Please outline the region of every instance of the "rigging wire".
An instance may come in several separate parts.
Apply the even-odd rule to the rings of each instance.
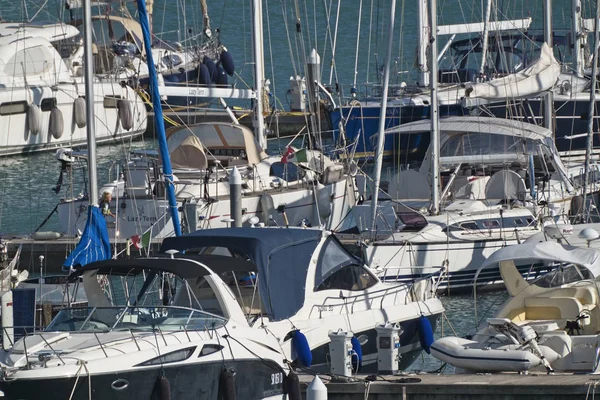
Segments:
[[[359,49],[360,41],[360,37],[362,18],[362,14],[363,0],[360,0],[359,7],[359,12],[357,28],[356,42],[355,59],[354,68],[353,75],[354,73],[353,85],[354,89],[356,87],[358,72]]]

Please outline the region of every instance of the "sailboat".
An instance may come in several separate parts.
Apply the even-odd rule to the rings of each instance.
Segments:
[[[512,119],[539,124],[546,114],[545,94],[550,90],[553,94],[551,111],[555,117],[554,126],[555,142],[561,156],[581,160],[585,154],[587,125],[585,116],[589,107],[589,71],[584,54],[587,47],[587,34],[591,32],[589,20],[582,20],[580,0],[572,0],[572,31],[566,34],[554,30],[550,38],[528,29],[532,22],[530,18],[508,21],[488,21],[482,23],[442,26],[438,27],[438,35],[448,37],[440,62],[439,79],[441,84],[438,93],[441,116],[481,115]],[[331,113],[332,126],[337,127],[339,122],[347,122],[344,135],[351,140],[360,135],[356,156],[371,157],[374,143],[371,139],[376,135],[380,103],[380,98],[360,98],[352,97],[347,105],[342,106]],[[403,84],[388,102],[385,123],[387,128],[429,117],[432,98],[427,88],[427,67],[421,67],[417,86]],[[410,157],[410,151],[426,150],[419,145],[428,146],[401,135],[387,137],[385,156],[390,156],[400,147],[403,157]],[[419,60],[420,66],[425,66],[427,39],[421,34],[428,29],[419,29]],[[544,10],[544,24],[551,25],[552,9]],[[477,35],[463,40],[454,40],[457,34],[470,32]],[[424,8],[419,7],[420,19],[426,16]],[[568,54],[573,54],[573,67],[569,66]],[[486,54],[491,63],[482,62]],[[522,84],[524,78],[532,84]],[[489,0],[487,8],[494,7]],[[572,52],[572,48],[581,50]]]
[[[160,85],[179,88],[190,84],[217,85],[227,85],[228,77],[235,73],[235,67],[232,56],[220,40],[220,33],[218,29],[211,29],[206,2],[201,2],[203,24],[193,36],[177,42],[164,40],[152,34],[152,56],[155,61]],[[110,77],[127,83],[136,90],[143,90],[149,94],[149,68],[145,49],[143,45],[143,37],[141,25],[133,19],[126,7],[120,7],[118,14],[110,10],[110,2],[106,13],[91,16],[96,36],[96,74]],[[205,97],[183,96],[162,96],[163,106],[188,106],[206,102]],[[67,7],[73,18],[73,11],[82,5],[78,2],[68,2]],[[84,22],[80,19],[72,19],[71,23],[78,28]],[[78,64],[82,54],[80,50],[76,56],[71,58],[73,63]],[[153,5],[148,5],[148,12],[152,22]],[[189,44],[184,47],[181,42]],[[151,99],[145,99],[149,104]],[[191,25],[188,31],[192,32]]]
[[[7,155],[54,150],[60,147],[82,145],[86,143],[86,117],[84,103],[85,94],[82,90],[84,79],[79,71],[72,68],[68,58],[63,59],[57,50],[58,42],[72,38],[80,33],[76,28],[61,24],[34,25],[11,23],[0,23],[0,63],[4,66],[0,72],[0,155]],[[139,136],[146,130],[146,111],[141,99],[133,89],[113,80],[100,80],[92,76],[91,81],[95,88],[95,96],[93,100],[93,110],[96,116],[94,136],[97,143],[113,143]]]
[[[282,155],[266,155],[266,140],[262,110],[264,78],[263,56],[259,38],[254,40],[255,72],[255,90],[198,87],[191,89],[160,86],[160,94],[194,93],[198,96],[232,97],[254,99],[254,134],[234,119],[231,123],[215,122],[171,128],[167,141],[167,150],[173,162],[173,174],[160,170],[158,153],[135,152],[120,165],[122,175],[104,185],[100,191],[112,193],[114,218],[109,218],[111,236],[123,240],[145,234],[154,240],[172,236],[174,231],[164,194],[162,182],[166,180],[173,183],[180,218],[189,232],[199,229],[225,227],[231,223],[230,183],[235,169],[240,173],[242,184],[242,225],[248,226],[259,223],[267,225],[326,227],[332,228],[338,225],[356,200],[354,178],[343,165],[333,162],[322,150],[294,148],[291,141]],[[61,201],[57,208],[63,234],[78,235],[86,224],[86,216],[81,211],[87,200],[78,198]]]
[[[477,268],[490,255],[499,248],[516,243],[540,231],[539,218],[522,203],[516,203],[509,200],[517,200],[517,193],[526,194],[526,186],[518,174],[521,190],[510,186],[510,171],[501,172],[490,183],[482,199],[478,196],[458,198],[445,204],[439,200],[449,192],[441,193],[440,170],[440,126],[437,97],[433,97],[431,106],[433,111],[431,121],[414,122],[415,127],[426,128],[431,132],[431,143],[425,162],[428,167],[425,172],[402,171],[405,181],[398,188],[398,193],[417,191],[424,185],[429,199],[423,212],[408,206],[408,199],[395,200],[388,197],[386,201],[380,201],[379,181],[384,145],[383,117],[380,121],[380,133],[378,137],[374,190],[370,205],[365,204],[354,207],[350,216],[340,228],[342,240],[349,245],[360,243],[358,251],[383,280],[406,281],[430,274],[441,274],[447,278],[439,286],[440,290],[470,288]],[[504,160],[507,155],[498,143],[504,143],[509,148],[517,147],[530,148],[526,142],[539,134],[538,140],[542,140],[541,128],[535,127],[530,133],[518,122],[495,119],[476,121],[455,117],[442,122],[452,134],[460,138],[460,132],[467,135],[471,128],[469,123],[474,123],[476,132],[472,140],[465,139],[465,157],[477,146],[479,135],[483,135],[482,143],[491,143],[491,133],[496,128],[492,122],[498,122],[497,128],[506,130],[499,134],[497,144],[482,155],[476,149],[472,155],[479,163],[488,156],[494,158],[496,150]],[[561,185],[571,185],[557,154],[555,152],[541,158],[557,161],[556,167],[550,167],[560,179],[566,179]],[[482,285],[497,282],[500,276],[497,270],[482,276],[478,283]],[[437,91],[437,64],[432,62],[430,82],[432,93]],[[435,2],[431,2],[431,31],[435,33]],[[454,144],[443,156],[455,155],[458,147]],[[437,47],[431,46],[431,60],[437,60]],[[482,182],[475,176],[465,185],[477,185]],[[455,180],[462,162],[458,162],[450,183]],[[510,141],[512,129],[516,142]],[[501,200],[493,203],[488,197]],[[521,160],[533,162],[533,158]],[[555,148],[550,142],[549,149]],[[445,142],[452,141],[446,137]]]

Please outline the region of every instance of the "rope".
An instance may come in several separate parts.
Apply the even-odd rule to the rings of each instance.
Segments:
[[[153,104],[150,100],[149,95],[144,91],[140,89],[136,89],[136,91],[140,97],[141,97],[145,104],[149,105],[152,109],[154,109]],[[182,125],[180,124],[169,117],[165,114],[163,112],[163,119],[168,122],[172,125],[176,127],[178,127]]]
[[[91,375],[89,372],[85,363],[85,361],[81,360],[79,360],[80,364],[79,368],[76,374],[76,379],[73,388],[69,397],[69,400],[72,400],[77,386],[80,375],[82,369],[85,369],[86,373],[88,377],[88,400],[92,400],[91,379]]]

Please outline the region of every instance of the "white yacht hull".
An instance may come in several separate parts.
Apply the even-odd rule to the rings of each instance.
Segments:
[[[440,283],[439,290],[466,288],[471,289],[475,275],[480,265],[493,253],[503,247],[518,244],[517,239],[502,239],[497,237],[476,241],[458,241],[423,243],[407,243],[403,245],[391,243],[378,243],[368,247],[366,251],[368,263],[373,266],[382,280],[389,281],[409,282],[424,275],[440,273],[447,273],[447,278]],[[498,269],[491,268],[482,272],[478,278],[480,284],[492,284],[502,282]]]
[[[386,315],[370,316],[365,313],[350,315],[348,326],[340,320],[340,325],[336,327],[329,316],[326,321],[320,321],[321,328],[314,328],[317,333],[325,333],[324,338],[327,342],[312,349],[313,363],[312,368],[326,373],[330,371],[329,361],[330,355],[328,331],[335,331],[340,328],[353,332],[355,337],[365,335],[367,339],[361,347],[362,353],[362,360],[359,372],[364,373],[376,373],[378,369],[377,338],[377,332],[374,327],[389,322],[398,323],[402,329],[399,353],[401,357],[398,364],[399,370],[406,370],[423,351],[421,342],[420,344],[418,323],[420,315],[416,302],[402,307],[401,316],[388,314],[386,309]],[[432,300],[420,303],[435,333],[438,320],[443,312],[443,307],[438,299]],[[306,330],[309,343],[313,340],[318,341],[311,333],[310,327]],[[329,326],[330,330],[323,330],[322,324]],[[365,322],[372,323],[369,327]]]
[[[268,225],[287,225],[296,226],[301,225],[303,220],[310,226],[319,226],[324,225],[334,228],[339,224],[353,204],[353,192],[346,179],[315,190],[307,185],[256,192],[242,195],[242,205],[244,226],[250,226],[249,219],[255,215]],[[168,203],[165,199],[147,198],[116,198],[111,206],[115,217],[106,216],[110,238],[126,239],[136,235],[141,235],[151,229],[151,238],[160,239],[174,235]],[[229,227],[230,205],[229,197],[221,197],[214,203],[202,199],[197,202],[177,202],[180,213],[180,220],[185,222],[189,232],[201,229]],[[87,220],[87,199],[59,203],[57,210],[63,233],[72,236],[82,234]],[[264,196],[269,196],[269,210],[263,212]]]
[[[79,128],[76,122],[74,100],[84,95],[84,82],[79,77],[77,81],[57,84],[53,86],[35,86],[0,89],[0,155],[8,155],[53,150],[60,147],[86,145],[86,126]],[[117,82],[96,82],[94,83],[95,109],[95,137],[97,143],[119,142],[143,134],[147,124],[147,114],[143,103],[134,90],[128,87],[123,87]],[[119,99],[128,100],[131,116],[132,127],[128,130],[124,129],[117,105]],[[54,131],[50,129],[51,109],[55,107],[62,113],[63,127],[62,131]],[[34,103],[40,110],[36,122],[32,121],[32,116],[28,117],[28,107]],[[33,133],[30,127],[35,124],[39,124],[39,131]]]

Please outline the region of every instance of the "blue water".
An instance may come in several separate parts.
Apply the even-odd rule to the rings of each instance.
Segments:
[[[303,75],[303,54],[308,55],[311,48],[316,48],[322,58],[322,82],[334,86],[337,81],[349,88],[355,76],[354,65],[360,0],[344,2],[340,12],[335,68],[330,82],[331,48],[331,37],[328,32],[323,1],[299,1],[302,40],[296,35],[293,1],[264,1],[265,72],[274,94],[272,101],[278,108],[288,109],[289,77],[295,75]],[[0,234],[30,234],[62,198],[79,194],[61,192],[58,196],[52,190],[59,175],[59,165],[52,152],[24,157],[0,158]],[[212,28],[219,28],[222,41],[233,55],[238,75],[229,81],[241,88],[252,82],[252,47],[250,39],[250,0],[209,1]],[[390,0],[364,0],[360,27],[359,60],[356,75],[358,84],[377,81],[386,45],[383,33],[387,31]],[[406,72],[414,70],[416,43],[416,1],[398,1],[394,40],[394,59],[392,83],[413,82],[416,75]],[[201,17],[198,0],[175,1],[155,0],[154,11],[154,30],[166,39],[184,41],[190,31],[192,35],[199,33]],[[443,298],[449,320],[439,324],[436,335],[452,334],[451,325],[460,337],[475,329],[473,301],[470,296]],[[50,0],[40,12],[38,1],[14,2],[3,1],[0,10],[0,17],[6,20],[21,20],[33,17],[38,10],[37,20],[55,20],[56,16],[69,17],[62,8],[64,2]],[[439,24],[448,24],[483,20],[482,1],[439,0]],[[533,16],[532,28],[542,29],[542,0],[497,0],[501,10],[499,19]],[[129,145],[102,146],[98,150],[100,183],[106,181],[108,174],[107,168],[130,149]],[[570,0],[554,0],[553,15],[555,27],[567,28],[570,24]],[[500,306],[504,295],[485,295],[480,304],[480,319],[485,308],[489,315]],[[415,369],[432,370],[438,368],[440,363],[429,357],[425,357],[414,365]],[[337,2],[324,0],[327,6],[331,5],[330,32],[334,31]],[[58,221],[54,215],[42,230],[58,230]],[[142,148],[154,148],[154,140],[141,140],[134,146]],[[583,12],[587,17],[592,14],[586,1]]]

